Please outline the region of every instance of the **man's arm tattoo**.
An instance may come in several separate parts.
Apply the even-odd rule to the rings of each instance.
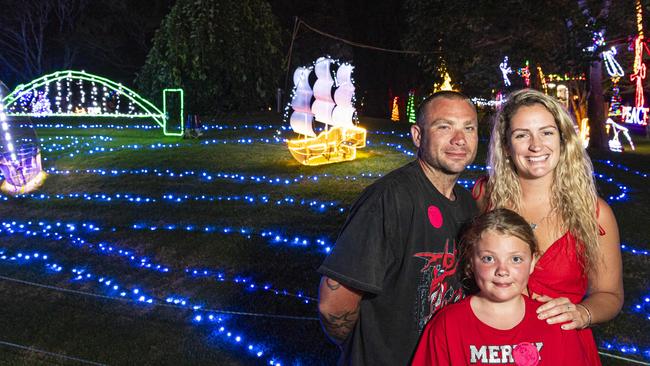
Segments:
[[[359,315],[359,306],[357,308],[351,311],[343,313],[339,315],[330,313],[326,314],[320,314],[321,322],[326,332],[332,340],[339,344],[341,344],[348,336],[354,327]]]

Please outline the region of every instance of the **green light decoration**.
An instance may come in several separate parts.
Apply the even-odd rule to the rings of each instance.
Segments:
[[[152,103],[127,87],[105,78],[82,71],[66,70],[56,72],[42,76],[26,84],[19,85],[3,99],[8,116],[49,117],[101,117],[124,118],[152,118],[163,130],[164,136],[182,136],[184,127],[184,94],[182,89],[163,89],[163,107],[162,111]],[[62,80],[97,83],[99,86],[118,93],[142,109],[145,113],[119,113],[116,108],[116,113],[107,113],[104,103],[100,106],[95,103],[92,107],[88,107],[88,110],[93,109],[93,113],[88,113],[84,108],[81,113],[70,106],[63,111],[61,107],[55,112],[14,112],[10,111],[19,101],[21,97],[30,93],[36,93],[38,88],[45,87],[45,96],[52,90],[48,87],[50,83],[60,83]],[[167,130],[172,118],[167,109],[169,103],[168,98],[175,94],[179,97],[179,109],[178,122],[174,124],[180,127],[180,131],[176,132]],[[56,98],[58,107],[62,98],[60,91],[61,87],[57,86],[59,93]],[[85,93],[82,89],[81,101],[85,101]]]
[[[415,96],[415,92],[414,90],[410,90],[408,94],[408,97],[406,110],[407,118],[409,123],[416,123],[416,114],[414,102]]]
[[[178,88],[174,89],[163,89],[163,110],[166,121],[172,120],[172,119],[167,108],[168,106],[168,99],[170,94],[177,94],[180,106],[178,118],[180,127],[179,128],[180,132],[172,133],[167,130],[168,124],[165,124],[164,129],[165,135],[182,136],[184,132],[184,93],[183,89]]]

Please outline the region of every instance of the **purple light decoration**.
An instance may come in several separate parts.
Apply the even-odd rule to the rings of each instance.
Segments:
[[[0,150],[0,172],[5,179],[0,188],[5,192],[13,194],[22,193],[26,193],[34,190],[41,186],[46,174],[42,171],[40,150],[34,140],[34,143],[25,143],[15,147],[4,110],[4,104],[0,102],[0,125],[2,130],[3,138],[2,150]]]

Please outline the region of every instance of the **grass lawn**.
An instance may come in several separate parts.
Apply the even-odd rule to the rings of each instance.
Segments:
[[[0,292],[0,308],[0,365],[76,365],[84,362],[22,349],[2,343],[20,345],[93,362],[114,365],[177,365],[182,364],[249,365],[261,364],[304,365],[334,364],[339,352],[327,341],[319,326],[315,301],[319,276],[316,271],[344,221],[349,207],[362,190],[379,176],[410,161],[411,141],[406,135],[409,125],[362,118],[362,125],[369,127],[369,146],[359,151],[357,161],[314,167],[299,166],[279,139],[292,136],[282,128],[278,117],[255,115],[223,118],[208,123],[205,135],[199,141],[165,137],[157,130],[119,129],[39,128],[45,167],[51,172],[42,189],[28,196],[0,196]],[[622,244],[642,250],[650,249],[647,241],[650,194],[646,188],[650,154],[650,141],[635,138],[639,153],[592,153],[596,171],[606,177],[597,179],[603,197],[617,197],[625,191],[624,199],[610,201],[619,222]],[[607,353],[650,362],[650,305],[642,300],[650,295],[650,256],[624,252],[625,300],[623,313],[610,323],[594,328],[600,346],[609,342],[616,346]],[[466,171],[460,179],[472,181],[485,172],[477,168]],[[477,165],[484,165],[486,141],[482,138]],[[605,365],[627,364],[609,357],[602,357]],[[622,352],[620,347],[635,345],[638,350]]]

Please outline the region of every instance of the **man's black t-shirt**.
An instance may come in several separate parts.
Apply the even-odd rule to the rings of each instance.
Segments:
[[[367,188],[354,205],[332,251],[318,270],[322,274],[366,293],[361,301],[359,317],[354,329],[344,343],[340,363],[346,365],[404,365],[408,363],[417,345],[419,336],[428,320],[444,305],[458,301],[463,295],[456,272],[458,257],[456,241],[460,228],[476,215],[476,206],[469,192],[458,185],[454,186],[455,200],[451,201],[438,192],[422,171],[417,160],[390,173]]]

